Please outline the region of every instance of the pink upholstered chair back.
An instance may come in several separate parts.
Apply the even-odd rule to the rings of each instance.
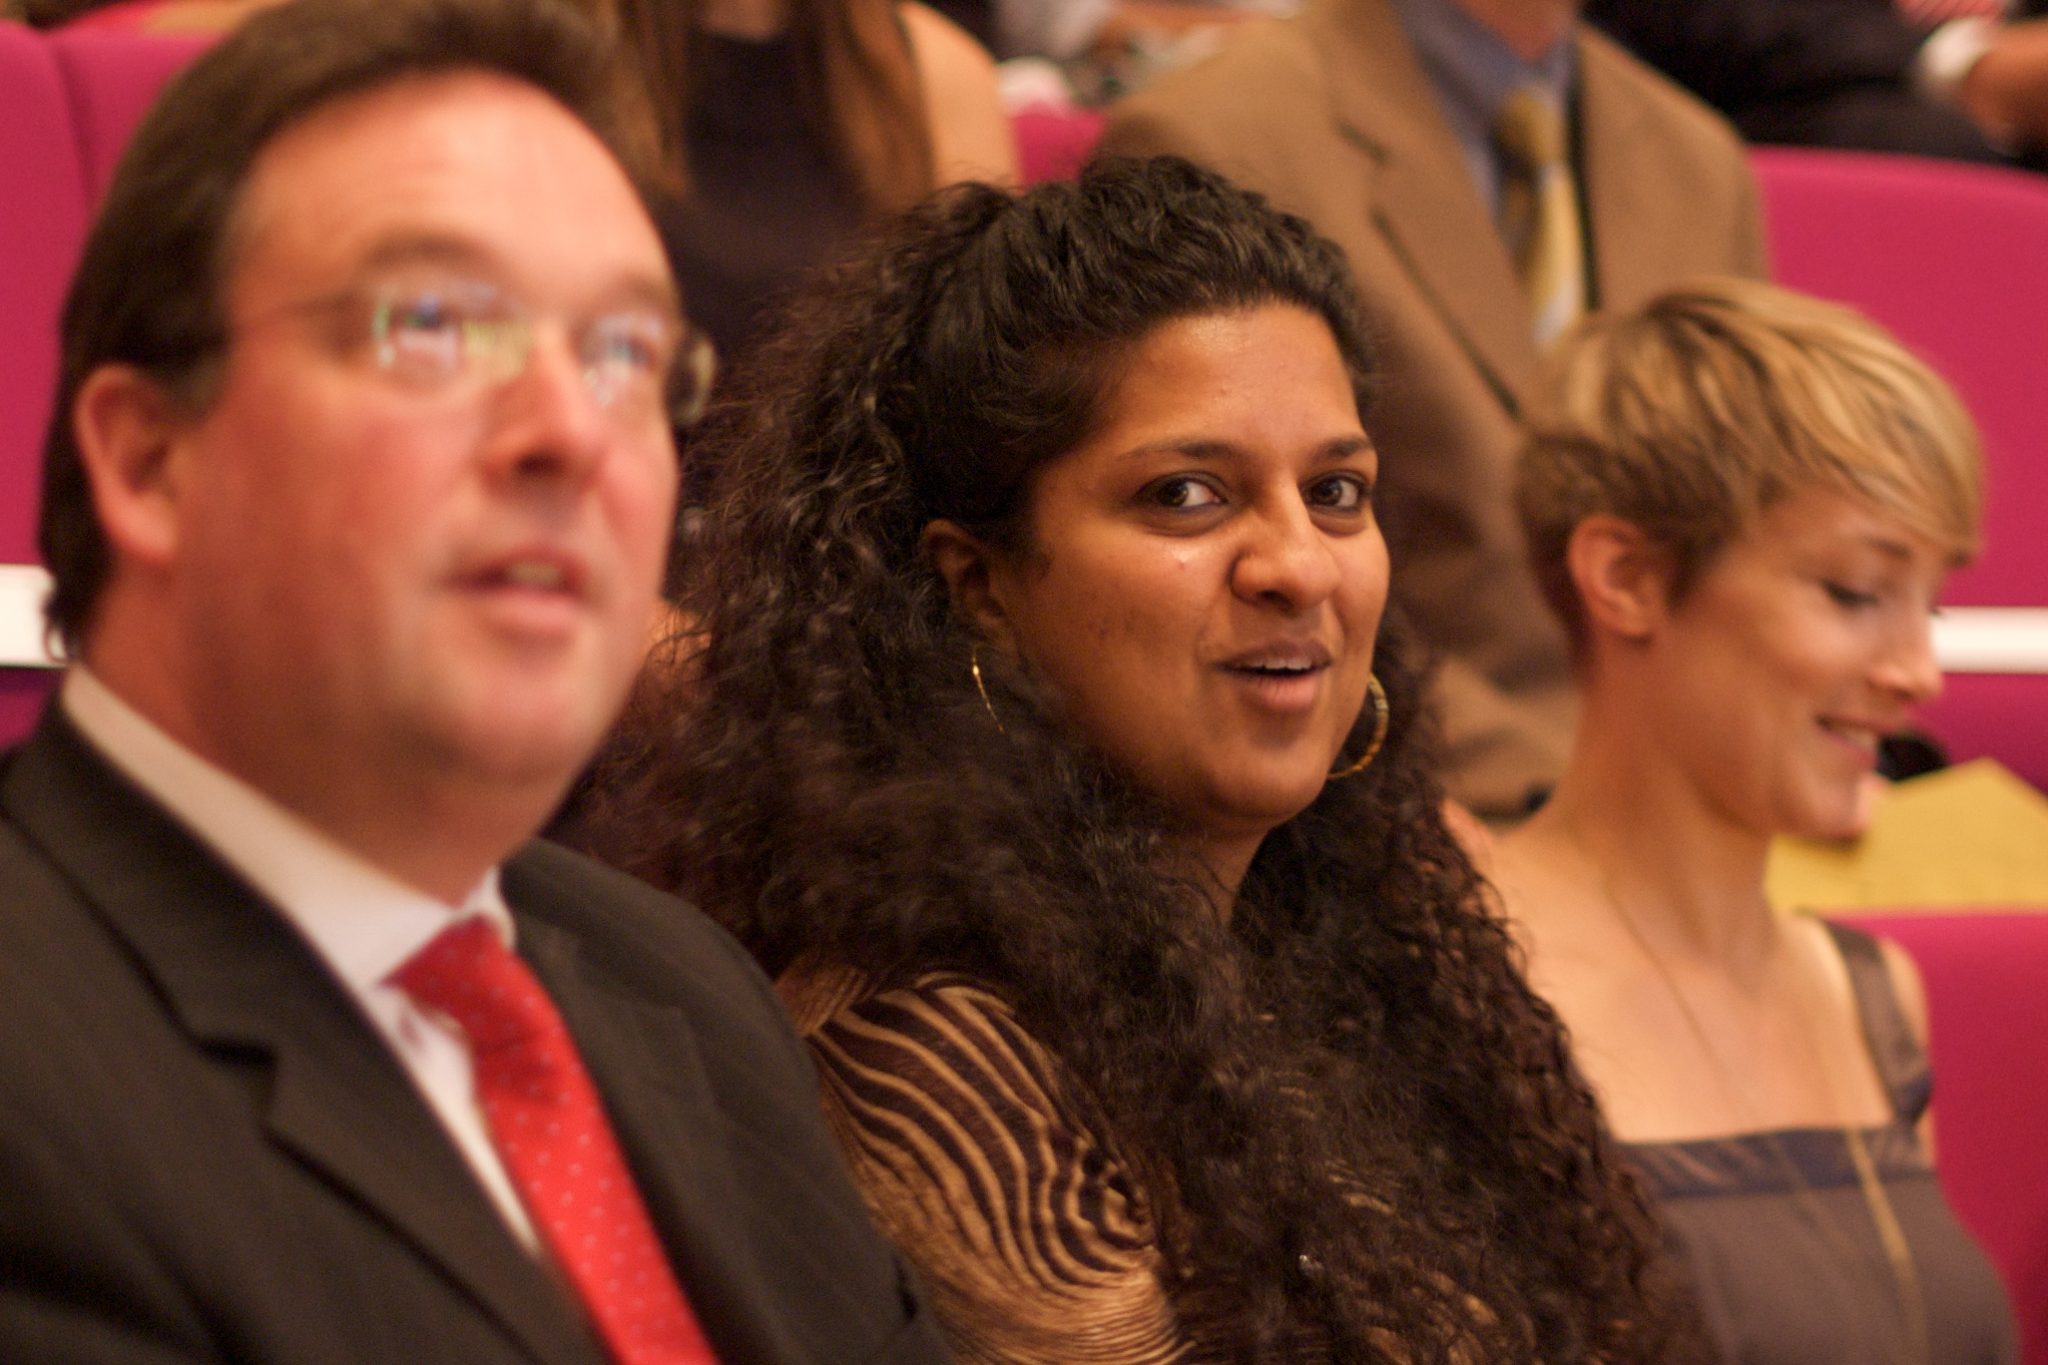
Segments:
[[[1850,303],[1895,332],[1955,385],[1983,429],[1989,469],[1985,555],[1952,581],[1953,601],[1987,605],[2038,605],[2048,601],[2048,538],[2039,533],[2041,515],[2048,512],[2048,422],[2044,422],[2042,374],[2048,363],[2048,183],[2036,175],[1906,157],[1775,148],[1756,151],[1775,277],[1788,285]]]
[[[1983,429],[1987,471],[1984,551],[1977,563],[1954,575],[1946,600],[1955,605],[2048,607],[2048,538],[2039,529],[2048,519],[2048,410],[2041,376],[2048,371],[2048,180],[2020,172],[1886,155],[1773,148],[1755,151],[1776,278],[1791,286],[1851,304],[1895,332],[1954,384]],[[2048,786],[2048,678],[2018,675],[1952,675],[1947,695],[1928,711],[1928,722],[1958,759],[1991,755],[2040,786]]]
[[[1033,106],[1019,110],[1010,120],[1018,151],[1021,175],[1026,186],[1074,177],[1092,153],[1107,123],[1104,115],[1094,110]]]
[[[1937,1155],[1941,1181],[1958,1214],[1986,1249],[2004,1277],[2019,1318],[2025,1365],[2048,1365],[2048,1084],[2048,911],[1977,914],[1853,915],[1854,923],[1899,941],[1921,968],[1929,998]]]
[[[57,320],[88,222],[129,134],[165,80],[199,49],[197,41],[112,32],[38,33],[17,23],[0,22],[0,474],[0,565],[35,563],[34,526],[39,496],[40,455],[57,373]],[[0,668],[0,745],[26,733],[54,676],[46,670]]]

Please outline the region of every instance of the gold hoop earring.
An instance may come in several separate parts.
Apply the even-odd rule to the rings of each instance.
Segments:
[[[1000,733],[1007,735],[1007,731],[996,714],[985,686],[983,675],[978,663],[978,644],[970,644],[970,671],[978,694],[986,711]]]
[[[1369,675],[1368,695],[1374,712],[1374,728],[1372,736],[1362,754],[1348,765],[1330,772],[1326,780],[1333,781],[1348,778],[1361,772],[1373,762],[1387,738],[1390,721],[1390,712],[1385,690],[1376,675]]]

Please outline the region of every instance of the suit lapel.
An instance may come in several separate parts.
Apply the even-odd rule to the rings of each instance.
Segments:
[[[1627,87],[1625,73],[1597,35],[1582,32],[1578,45],[1578,100],[1582,198],[1588,222],[1595,298],[1605,307],[1628,307],[1696,271],[1700,260],[1696,206],[1671,190],[1670,149],[1656,125],[1646,125],[1646,106]]]
[[[110,932],[125,943],[197,1047],[227,1064],[268,1068],[266,1125],[279,1146],[344,1193],[436,1268],[539,1361],[596,1359],[591,1341],[536,1262],[509,1235],[481,1188],[397,1062],[346,992],[282,917],[156,804],[111,768],[52,706],[35,736],[8,767],[0,795],[8,816],[59,867]]]
[[[1376,231],[1509,411],[1538,360],[1518,280],[1499,235],[1467,171],[1464,152],[1439,112],[1439,99],[1387,0],[1333,0],[1303,16],[1329,66],[1338,123],[1348,138],[1371,151],[1375,164],[1366,192]]]
[[[734,1209],[740,1182],[727,1154],[737,1123],[716,1105],[712,1083],[692,1040],[694,1032],[684,1012],[596,984],[584,969],[574,937],[548,921],[521,914],[518,926],[520,949],[552,996],[600,1093],[649,1215],[670,1255],[694,1311],[722,1360],[788,1359],[802,1353],[780,1324],[780,1311],[767,1293],[775,1268],[759,1264],[757,1247],[744,1233],[746,1222]],[[508,867],[505,892],[516,913],[533,890]]]

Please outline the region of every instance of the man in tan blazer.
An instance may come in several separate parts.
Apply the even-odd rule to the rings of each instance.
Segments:
[[[1168,76],[1115,109],[1103,150],[1129,154],[1175,152],[1218,169],[1304,217],[1346,249],[1370,314],[1379,326],[1384,385],[1367,423],[1382,453],[1381,512],[1395,559],[1394,598],[1437,655],[1453,795],[1484,817],[1507,820],[1527,810],[1562,770],[1574,705],[1566,643],[1527,569],[1510,499],[1522,395],[1540,361],[1527,302],[1491,203],[1500,190],[1472,92],[1520,65],[1551,72],[1568,116],[1571,159],[1586,246],[1584,306],[1628,306],[1688,276],[1719,272],[1762,274],[1764,259],[1753,184],[1737,137],[1718,117],[1579,22],[1574,0],[1314,0],[1300,18],[1247,25],[1210,61]]]

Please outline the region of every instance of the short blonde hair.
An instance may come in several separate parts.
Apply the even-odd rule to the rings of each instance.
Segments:
[[[1793,491],[1818,487],[1866,498],[1964,561],[1977,551],[1982,496],[1981,449],[1975,425],[1950,386],[1883,329],[1849,308],[1753,280],[1707,279],[1669,290],[1634,310],[1588,317],[1560,342],[1534,400],[1517,478],[1517,505],[1536,577],[1550,602],[1580,644],[1585,624],[1565,556],[1573,529],[1589,515],[1612,514],[1643,529],[1672,554],[1674,597],[1682,597],[1722,547],[1741,534],[1762,510]]]

